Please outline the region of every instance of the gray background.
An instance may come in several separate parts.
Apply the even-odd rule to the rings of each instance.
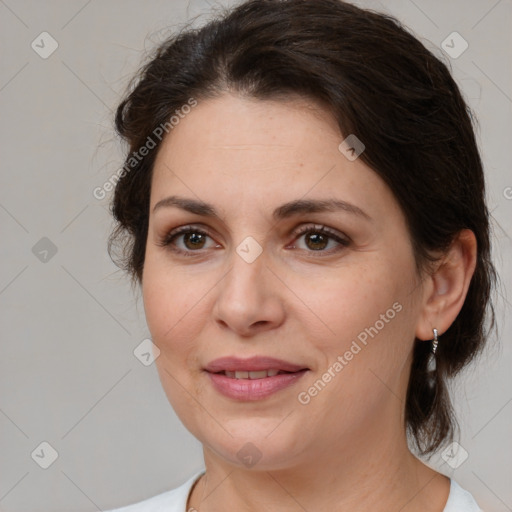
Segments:
[[[177,486],[202,467],[202,449],[176,417],[161,388],[155,365],[145,366],[133,354],[137,346],[149,336],[139,295],[132,293],[127,278],[112,264],[106,251],[106,239],[111,225],[107,200],[97,201],[91,193],[122,166],[122,152],[112,133],[112,111],[142,56],[166,35],[166,27],[179,25],[199,13],[206,3],[186,0],[30,1],[0,0],[1,73],[0,78],[1,138],[0,218],[1,234],[0,294],[2,349],[0,364],[0,510],[5,511],[96,511],[134,502]],[[486,512],[512,511],[512,371],[510,304],[506,299],[511,280],[512,186],[511,164],[512,104],[511,42],[512,6],[511,0],[448,1],[394,0],[383,3],[367,0],[358,4],[396,15],[450,66],[479,120],[478,136],[487,173],[489,205],[495,220],[495,260],[505,285],[497,302],[501,344],[494,339],[478,365],[470,368],[454,387],[455,401],[462,428],[461,444],[470,456],[455,470],[438,455],[430,463],[469,489]],[[470,46],[457,58],[448,57],[439,47],[451,32],[458,31]],[[44,60],[30,45],[46,30],[60,45],[53,54]],[[46,470],[40,466],[50,461],[51,448],[40,443],[47,441],[59,456]],[[47,38],[43,50],[50,48]]]

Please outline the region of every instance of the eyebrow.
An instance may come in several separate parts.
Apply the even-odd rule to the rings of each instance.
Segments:
[[[274,210],[272,216],[274,220],[282,220],[299,214],[343,211],[350,213],[368,220],[372,220],[368,214],[358,207],[350,203],[338,199],[312,200],[299,199],[285,203]],[[214,218],[221,220],[220,216],[213,205],[202,201],[178,196],[169,196],[159,201],[153,208],[153,212],[165,207],[176,207],[197,215]]]

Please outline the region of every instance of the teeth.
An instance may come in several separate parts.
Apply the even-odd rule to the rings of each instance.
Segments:
[[[269,370],[253,371],[247,372],[249,371],[226,371],[224,372],[227,377],[239,379],[259,379],[268,377],[272,377],[278,374],[280,370],[270,369]]]

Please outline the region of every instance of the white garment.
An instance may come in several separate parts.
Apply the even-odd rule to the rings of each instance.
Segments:
[[[186,507],[188,497],[193,485],[205,471],[203,470],[194,475],[187,481],[180,486],[174,489],[137,503],[120,508],[109,510],[103,512],[187,512]],[[443,512],[483,512],[479,507],[471,494],[467,491],[463,489],[451,478],[450,493]],[[190,508],[190,512],[194,512],[195,509]]]

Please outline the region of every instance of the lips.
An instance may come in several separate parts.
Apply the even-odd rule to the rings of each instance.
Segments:
[[[205,368],[205,372],[213,386],[219,393],[232,400],[249,402],[263,400],[295,384],[308,372],[309,368],[286,361],[264,356],[255,356],[247,359],[243,359],[236,357],[223,357],[210,362]]]
[[[210,362],[204,369],[210,373],[220,373],[232,378],[241,379],[259,379],[273,376],[284,373],[293,373],[309,369],[306,367],[282,360],[264,356],[255,356],[247,359],[243,359],[236,357],[223,357]]]
[[[248,359],[243,359],[235,357],[226,357],[214,360],[205,367],[205,373],[215,390],[231,400],[249,402],[263,400],[298,383],[303,376],[308,373],[309,368],[289,362],[264,356],[255,356]]]

